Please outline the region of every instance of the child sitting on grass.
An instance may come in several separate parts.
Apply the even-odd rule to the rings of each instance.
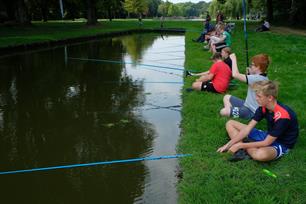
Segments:
[[[252,86],[256,94],[256,99],[260,107],[257,109],[253,118],[247,125],[230,119],[226,124],[226,129],[229,136],[231,138],[229,142],[224,145],[217,150],[219,152],[223,152],[228,151],[234,154],[230,161],[238,161],[247,158],[246,151],[252,159],[259,161],[268,161],[277,159],[289,152],[289,150],[293,148],[297,140],[299,132],[298,123],[296,115],[288,106],[282,104],[277,101],[278,89],[278,85],[272,81],[267,80],[255,82]],[[263,119],[267,119],[267,131],[258,130],[254,127]],[[250,142],[243,142],[246,137]]]
[[[221,55],[220,53],[216,53],[212,56],[213,64],[209,71],[204,72],[197,74],[193,74],[196,76],[200,76],[200,78],[195,81],[192,85],[192,88],[187,89],[187,91],[195,90],[200,91],[204,91],[218,93],[223,93],[227,90],[231,77],[232,73],[230,67],[222,61]]]
[[[221,55],[223,60],[230,68],[232,71],[232,61],[230,57],[229,57],[231,53],[231,48],[227,47],[223,48],[221,51]]]
[[[253,57],[251,61],[251,66],[248,70],[246,75],[239,72],[237,64],[237,59],[235,54],[231,54],[230,57],[232,60],[232,74],[233,78],[237,79],[242,82],[245,82],[248,86],[247,96],[245,100],[239,98],[231,95],[225,95],[223,99],[224,108],[220,110],[220,115],[228,117],[241,118],[250,120],[253,117],[255,112],[258,107],[258,103],[256,101],[256,93],[252,90],[251,85],[257,81],[268,80],[266,72],[270,62],[268,55],[264,54],[260,54]]]

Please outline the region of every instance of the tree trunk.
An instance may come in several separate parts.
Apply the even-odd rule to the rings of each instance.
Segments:
[[[266,1],[267,9],[267,21],[271,22],[272,20],[273,22],[273,5],[272,0],[268,0]]]
[[[24,1],[25,0],[16,0],[16,2],[15,7],[16,5],[15,13],[16,23],[24,25],[30,24],[30,20],[27,9],[26,5]]]
[[[289,21],[291,24],[295,24],[297,23],[297,19],[298,7],[296,0],[291,0],[291,7],[289,13],[290,17],[289,15]]]
[[[96,25],[97,23],[96,8],[96,4],[95,0],[87,0],[87,25]]]
[[[8,20],[7,18],[7,20],[10,21],[14,21],[15,19],[15,12],[14,3],[10,1],[7,0],[3,2],[6,12]]]
[[[109,21],[112,21],[113,17],[112,12],[112,10],[110,6],[108,9],[108,15]]]
[[[48,20],[48,11],[47,4],[45,0],[42,0],[41,3],[41,8],[42,18],[43,22],[47,22]]]

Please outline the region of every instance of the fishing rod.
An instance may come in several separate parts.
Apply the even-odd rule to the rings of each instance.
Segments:
[[[78,164],[64,165],[58,166],[44,167],[40,168],[24,169],[20,170],[4,171],[0,172],[0,175],[14,174],[21,173],[35,172],[40,171],[44,171],[60,169],[64,169],[80,167],[86,167],[91,166],[104,165],[122,163],[129,163],[143,161],[155,160],[170,159],[186,157],[193,156],[190,154],[177,154],[175,155],[156,156],[152,156],[139,158],[130,159],[120,160],[107,161],[97,162]]]
[[[246,24],[246,4],[245,0],[241,0],[243,1],[242,4],[243,9],[244,23],[244,30],[245,44],[246,60],[247,67],[249,67],[248,52],[248,38]]]
[[[186,71],[183,67],[178,68],[163,66],[154,65],[150,64],[136,63],[123,61],[115,60],[96,59],[84,58],[79,58],[69,57],[68,59],[74,60],[85,61],[98,62],[107,63],[124,64],[133,64],[138,66],[142,66],[151,67],[167,69],[171,70]],[[198,72],[196,71],[190,70],[186,70],[192,72]]]

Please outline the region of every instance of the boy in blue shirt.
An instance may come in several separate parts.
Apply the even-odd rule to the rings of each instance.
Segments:
[[[293,148],[297,140],[299,132],[298,123],[296,115],[288,106],[282,104],[277,101],[278,85],[272,81],[267,80],[255,82],[252,86],[256,94],[256,100],[259,105],[252,120],[246,125],[237,121],[231,120],[226,123],[226,129],[231,139],[228,143],[219,148],[217,151],[222,152],[228,151],[234,154],[232,161],[236,161],[246,158],[242,151],[244,150],[249,154],[252,159],[260,161],[268,161],[277,159],[289,152],[289,150]],[[264,118],[267,120],[268,131],[259,130],[255,128],[256,124]],[[247,137],[251,142],[244,143],[243,139]]]

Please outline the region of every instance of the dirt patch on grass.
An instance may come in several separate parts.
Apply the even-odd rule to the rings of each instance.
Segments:
[[[290,34],[299,35],[306,36],[306,30],[300,29],[294,29],[286,27],[274,27],[274,25],[271,29],[272,32],[283,34],[287,34],[285,35]]]

